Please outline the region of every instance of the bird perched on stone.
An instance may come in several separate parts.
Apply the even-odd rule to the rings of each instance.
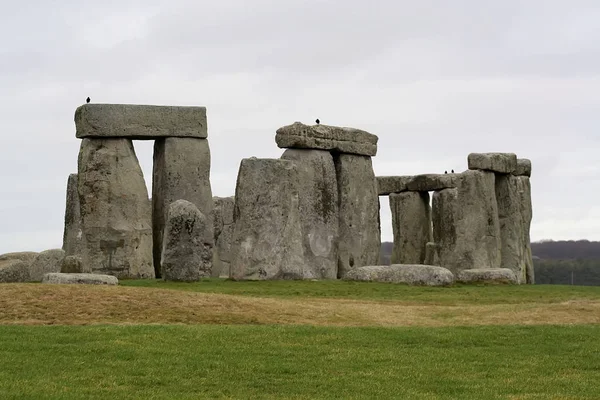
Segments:
[[[86,102],[86,103],[90,103],[90,99],[91,101],[90,97],[87,97]]]
[[[447,174],[447,170],[443,173]]]
[[[317,118],[315,122],[317,123],[315,124],[320,124],[320,120],[318,119]]]
[[[452,168],[451,173],[454,173],[454,170]]]

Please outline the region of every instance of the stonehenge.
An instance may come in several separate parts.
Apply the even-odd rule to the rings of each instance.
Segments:
[[[535,282],[529,235],[532,216],[530,176],[532,163],[511,153],[470,153],[467,158],[468,168],[465,172],[403,176],[375,176],[372,159],[377,153],[378,136],[355,128],[295,122],[275,130],[275,144],[284,151],[279,158],[245,158],[240,161],[234,197],[213,197],[210,179],[211,160],[205,107],[183,107],[117,104],[84,104],[75,111],[76,137],[81,140],[77,173],[68,176],[62,251],[44,254],[49,261],[40,266],[15,258],[0,261],[5,275],[40,280],[48,272],[106,274],[119,279],[154,278],[176,281],[197,281],[209,276],[236,280],[319,279],[376,280],[414,284],[449,285],[456,281],[499,280],[521,284]],[[381,237],[379,196],[389,196],[394,240],[391,266],[378,266]],[[133,140],[154,140],[151,199],[133,145]]]
[[[389,196],[393,222],[394,244],[392,263],[409,263],[437,265],[447,269],[464,281],[468,280],[462,271],[489,271],[488,277],[516,283],[535,283],[529,233],[532,216],[530,181],[531,169],[531,160],[520,159],[513,153],[470,153],[467,160],[469,169],[461,173],[443,174],[428,174],[413,176],[391,176],[377,177],[379,196]],[[428,198],[429,192],[433,192],[431,210],[428,201],[417,202],[419,198]],[[506,272],[493,274],[491,271],[511,271],[513,279],[506,279]],[[431,212],[431,223],[425,221],[427,213]]]

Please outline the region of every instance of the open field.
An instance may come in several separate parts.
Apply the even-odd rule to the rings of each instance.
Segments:
[[[560,286],[508,286],[425,288],[398,285],[343,282],[237,282],[212,280],[191,284],[162,283],[158,281],[123,281],[120,287],[25,284],[0,284],[0,399],[58,399],[277,398],[530,399],[597,399],[600,379],[600,288]]]

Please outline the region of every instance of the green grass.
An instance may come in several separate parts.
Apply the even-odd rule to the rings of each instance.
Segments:
[[[40,326],[36,327],[0,326],[0,399],[105,399],[288,398],[305,399],[328,398],[472,399],[597,399],[600,380],[600,326],[576,326],[421,328],[327,328],[260,326],[102,326],[84,327]]]
[[[127,286],[157,288],[192,291],[208,293],[216,293],[263,297],[308,297],[343,298],[368,300],[398,300],[431,304],[485,304],[510,303],[514,304],[527,302],[548,303],[556,303],[574,299],[581,300],[600,300],[600,287],[551,285],[473,286],[468,285],[445,288],[418,287],[394,284],[341,281],[236,281],[221,279],[207,279],[200,282],[192,283],[165,282],[161,280],[121,280],[120,285]]]

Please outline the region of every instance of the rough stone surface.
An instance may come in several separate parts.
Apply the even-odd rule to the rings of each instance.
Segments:
[[[383,176],[377,177],[378,189],[378,195],[383,196],[393,193],[399,193],[407,191],[419,191],[423,192],[434,191],[456,187],[459,181],[459,174],[422,174],[411,176]]]
[[[162,238],[165,227],[165,222],[170,204],[178,200],[186,200],[194,204],[207,220],[203,240],[206,244],[214,245],[214,237],[212,217],[213,201],[210,180],[210,169],[211,159],[208,141],[204,139],[186,138],[167,138],[155,141],[154,150],[152,207],[153,239],[153,258],[156,276],[161,277],[161,252],[163,247]]]
[[[496,199],[497,199],[501,238],[501,268],[512,270],[518,283],[526,283],[526,253],[527,243],[525,243],[525,229],[521,207],[521,197],[519,191],[519,177],[508,174],[497,174],[495,178]]]
[[[437,266],[421,265],[393,264],[389,266],[365,266],[349,271],[345,278],[347,280],[403,283],[411,285],[430,286],[446,286],[454,284],[454,276],[450,271],[444,268]]]
[[[153,278],[151,216],[151,210],[146,185],[131,140],[125,139],[82,139],[78,163],[78,189],[80,205],[82,238],[84,242],[81,257],[84,264],[93,272],[114,275],[120,278]]]
[[[248,158],[241,161],[236,186],[234,216],[235,225],[232,243],[231,278],[238,280],[297,279],[302,279],[305,267],[304,252],[302,244],[302,228],[300,222],[298,184],[300,178],[296,164],[289,160]]]
[[[81,273],[48,273],[43,276],[42,283],[49,284],[86,284],[109,285],[118,285],[118,279],[114,276],[101,274]]]
[[[426,245],[426,252],[424,264],[427,265],[439,266],[440,265],[438,253],[438,246],[433,242],[428,242]]]
[[[434,242],[438,245],[438,253],[441,266],[446,268],[455,273],[464,269],[489,268],[499,268],[501,261],[500,249],[501,245],[497,203],[495,193],[495,175],[490,172],[469,170],[461,173],[459,185],[454,189],[445,189],[434,193],[432,213]]]
[[[81,254],[84,248],[83,235],[80,223],[81,217],[78,190],[78,174],[70,174],[67,182],[66,205],[64,223],[63,244],[62,248],[67,255]]]
[[[207,128],[206,107],[161,106],[149,105],[113,104],[86,104],[77,108],[75,114],[76,138],[118,138],[141,139],[154,139],[164,137],[184,137],[207,138]]]
[[[5,283],[26,282],[30,281],[29,268],[29,264],[25,261],[19,259],[13,258],[15,259],[8,259],[0,260],[0,283]]]
[[[161,264],[162,268],[162,279],[170,281],[197,281],[202,278],[211,276],[212,264],[212,247],[213,237],[207,244],[205,237],[207,219],[192,202],[184,200],[177,200],[170,205],[164,233],[163,247]]]
[[[81,257],[77,256],[71,256],[67,256],[63,259],[60,270],[61,273],[90,273],[90,271],[87,271],[84,266]]]
[[[358,129],[324,125],[305,125],[299,122],[279,128],[276,133],[276,142],[279,148],[297,148],[306,149],[325,150],[343,153],[371,156],[376,156],[378,138],[377,136]]]
[[[378,176],[376,178],[378,189],[378,196],[386,196],[392,193],[398,193],[406,191],[408,182],[412,179],[412,176]]]
[[[338,277],[343,278],[352,269],[364,266],[377,264],[381,245],[378,188],[372,166],[372,161],[370,157],[345,154],[334,155],[338,187],[339,213]]]
[[[510,153],[472,153],[468,155],[468,168],[472,170],[484,170],[502,173],[511,173],[515,171],[517,167],[517,158],[516,154]]]
[[[231,244],[234,226],[233,221],[233,216],[235,200],[234,196],[229,197],[213,197],[213,201],[214,205],[213,212],[214,240],[212,277],[229,277],[229,273],[231,260]]]
[[[7,253],[0,255],[0,261],[17,260],[23,261],[27,265],[27,269],[39,254],[38,252],[14,252],[12,253]]]
[[[518,283],[515,275],[512,270],[505,268],[497,268],[493,269],[471,269],[459,271],[456,277],[456,281],[463,283],[495,283],[514,284]]]
[[[530,177],[531,175],[532,169],[532,165],[530,160],[528,159],[517,159],[517,163],[515,171],[514,170],[513,175]]]
[[[426,256],[426,244],[431,241],[432,236],[431,227],[431,212],[429,202],[429,192],[404,192],[390,194],[389,200],[392,216],[392,224],[394,241],[394,245],[391,257],[391,264],[423,264]]]
[[[520,205],[523,228],[523,242],[525,245],[524,257],[525,261],[526,281],[527,284],[535,284],[534,269],[530,239],[530,227],[533,214],[532,210],[531,189],[530,178],[525,176],[518,176],[517,184],[520,200]]]
[[[43,278],[44,274],[54,272],[60,272],[63,261],[65,257],[65,251],[61,249],[50,249],[52,250],[47,250],[40,253],[33,262],[30,267],[30,280],[39,282]]]
[[[321,150],[287,149],[280,158],[295,161],[299,174],[299,197],[300,219],[302,230],[305,263],[306,267],[303,272],[303,279],[336,279],[338,256],[337,252],[339,224],[338,217],[338,198],[336,173],[333,158],[329,152]]]

